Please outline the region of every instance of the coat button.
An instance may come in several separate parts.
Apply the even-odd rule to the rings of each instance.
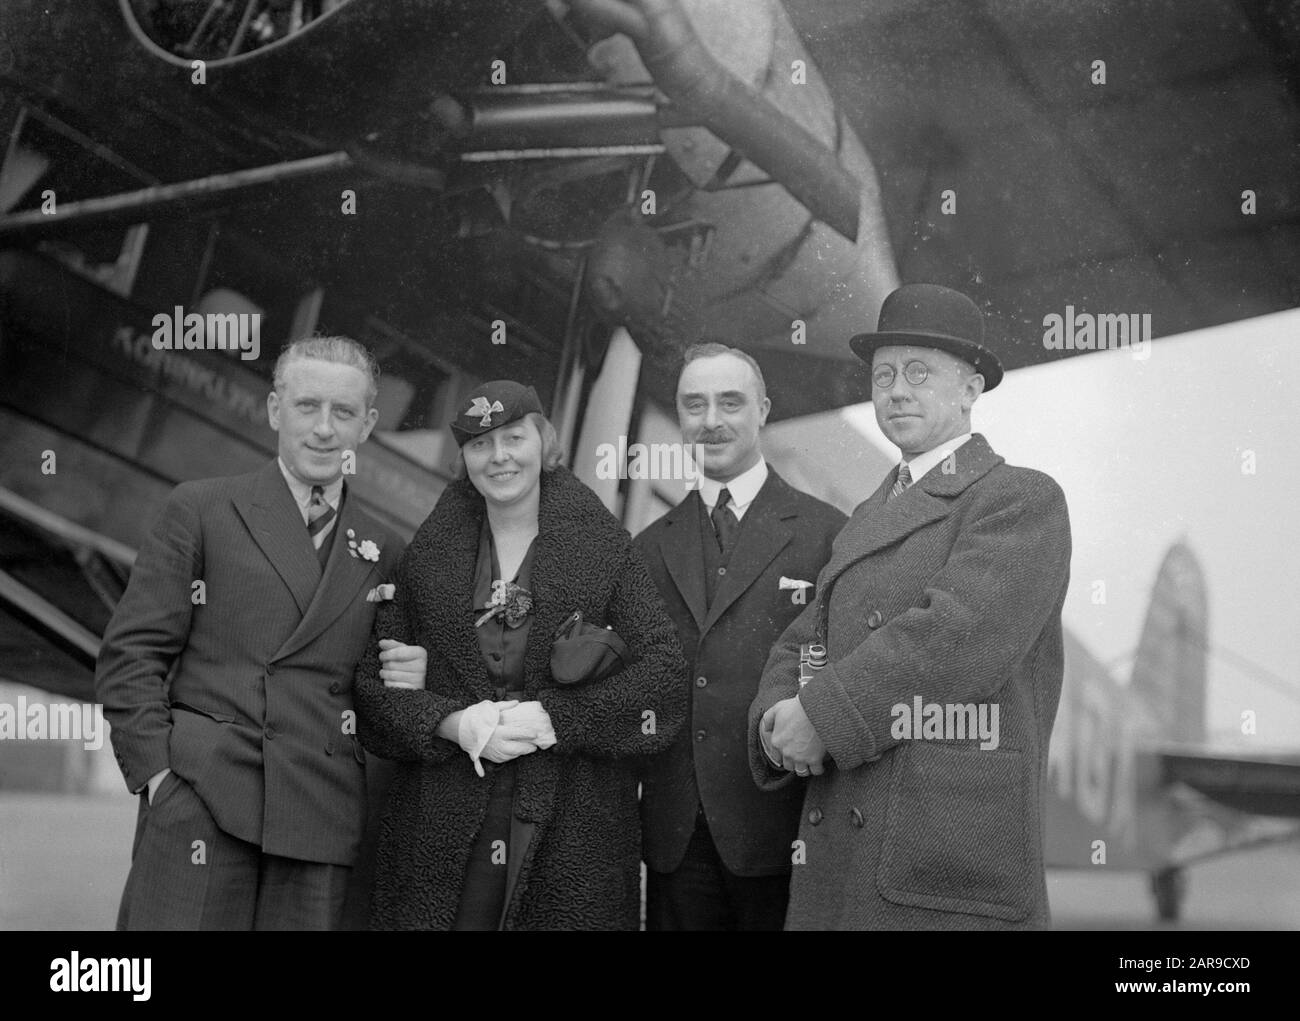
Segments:
[[[324,746],[324,750],[327,755],[332,756],[334,753],[334,748],[332,743],[326,743]]]
[[[883,617],[879,610],[873,610],[869,615],[867,619],[867,625],[872,629],[880,627],[883,621]]]
[[[808,820],[810,824],[816,826],[823,820],[823,811],[819,808],[813,808],[808,815]]]
[[[723,576],[727,573],[727,569],[724,567],[720,567],[716,570],[719,576]]]
[[[705,740],[707,735],[705,730],[700,730],[696,731],[695,735],[695,739],[697,742],[701,742]]]
[[[704,688],[708,682],[704,676],[700,676],[696,678],[695,683],[696,687],[700,688]]]
[[[275,671],[275,666],[272,664],[267,664],[265,668],[265,673],[267,677],[274,675]]]
[[[855,807],[850,810],[850,818],[854,826],[861,829],[864,825],[864,819],[862,814],[858,808]]]
[[[267,724],[264,729],[264,735],[267,740],[274,740],[277,736],[277,732],[274,726]]]
[[[342,689],[340,683],[336,681],[331,683],[328,690],[330,694],[336,695],[340,693]]]

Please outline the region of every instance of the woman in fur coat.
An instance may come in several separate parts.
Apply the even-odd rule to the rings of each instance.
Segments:
[[[448,486],[395,569],[392,600],[380,602],[370,650],[358,666],[355,695],[360,740],[369,751],[398,763],[381,821],[370,923],[372,928],[453,929],[636,929],[639,924],[640,835],[635,769],[637,758],[667,748],[685,720],[685,667],[676,633],[644,564],[625,531],[588,488],[559,464],[558,445],[532,388],[501,380],[481,386],[452,424],[468,476]],[[561,686],[551,675],[552,642],[575,610],[590,624],[612,628],[630,650],[630,664],[606,678]]]

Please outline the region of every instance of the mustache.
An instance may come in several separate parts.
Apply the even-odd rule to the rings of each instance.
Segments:
[[[696,435],[695,443],[713,443],[724,442],[733,438],[729,430],[706,430]]]

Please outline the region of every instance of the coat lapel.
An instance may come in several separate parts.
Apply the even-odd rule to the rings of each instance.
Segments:
[[[703,631],[708,609],[705,582],[703,575],[703,552],[699,522],[702,504],[698,490],[694,490],[665,516],[668,527],[661,542],[661,551],[667,570],[699,628]]]
[[[788,498],[788,487],[770,467],[768,477],[742,521],[738,540],[729,560],[727,572],[717,590],[701,630],[703,636],[722,615],[751,585],[793,538],[798,511]],[[700,575],[701,570],[697,559],[696,575]]]
[[[346,486],[325,571],[298,626],[277,653],[275,659],[287,657],[307,645],[331,624],[358,595],[363,585],[373,578],[376,563],[351,554],[348,544],[348,530],[356,535],[356,542],[377,538],[379,533],[367,534],[368,519],[358,509],[355,497],[346,492]],[[308,546],[314,558],[317,553],[308,541]]]
[[[428,612],[450,633],[450,640],[440,651],[454,667],[457,676],[469,692],[479,699],[494,699],[494,689],[482,660],[474,623],[476,616],[472,605],[480,539],[485,516],[485,504],[466,479],[447,487],[434,512],[438,527],[432,538],[433,558],[430,565],[437,573],[428,579],[431,586]],[[533,571],[536,576],[537,562],[535,553]]]
[[[982,435],[977,433],[955,452],[955,471],[945,474],[942,464],[930,470],[917,483],[895,498],[887,498],[897,476],[896,471],[888,474],[876,492],[860,506],[838,539],[821,588],[825,592],[844,570],[866,557],[901,540],[929,524],[946,516],[952,509],[952,499],[1004,460],[993,452]]]
[[[538,535],[536,540],[530,585],[534,600],[534,614],[528,635],[525,654],[525,673],[531,676],[540,676],[547,671],[555,634],[569,614],[582,607],[581,597],[573,589],[574,566],[565,563],[575,509],[566,490],[579,484],[571,476],[558,474],[558,469],[542,478],[538,514]]]
[[[237,511],[243,519],[252,537],[289,589],[300,612],[305,614],[320,580],[320,567],[300,511],[281,473],[277,461],[273,460],[256,477],[253,487],[247,492],[236,496],[233,501]]]

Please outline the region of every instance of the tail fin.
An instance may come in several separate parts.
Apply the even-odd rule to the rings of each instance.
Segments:
[[[1189,547],[1180,542],[1168,549],[1157,575],[1133,666],[1131,686],[1158,719],[1160,737],[1177,742],[1199,743],[1205,739],[1205,711],[1208,608],[1204,575]]]

